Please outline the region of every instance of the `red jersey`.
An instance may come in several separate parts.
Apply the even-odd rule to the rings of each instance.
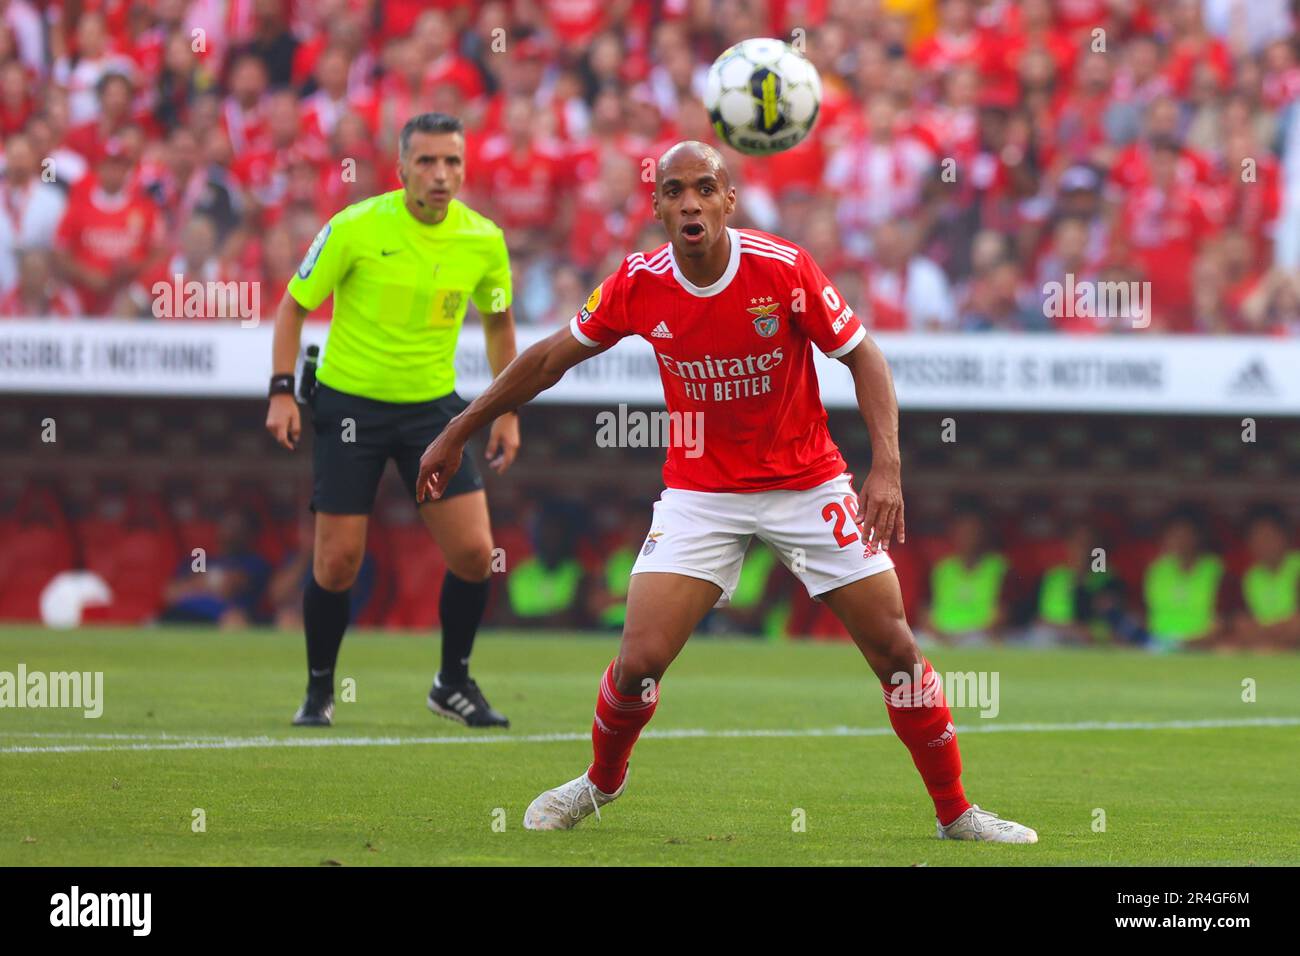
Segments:
[[[152,251],[164,242],[162,219],[155,204],[139,194],[125,191],[111,197],[92,184],[74,192],[56,234],[55,243],[83,265],[103,275],[110,275],[117,267],[143,265]],[[101,294],[82,287],[78,289],[87,312],[94,315],[106,314],[116,289]]]
[[[655,349],[668,410],[674,416],[701,412],[704,431],[701,445],[690,448],[671,442],[662,474],[666,487],[708,492],[756,492],[777,489],[803,490],[844,474],[847,464],[830,437],[813,361],[813,344],[830,357],[844,356],[867,335],[863,326],[807,252],[783,239],[752,229],[728,229],[732,252],[723,275],[709,287],[696,287],[681,274],[670,243],[630,257],[593,292],[582,310],[569,321],[572,334],[588,347],[607,347],[626,335],[639,335]]]
[[[480,169],[475,184],[491,202],[498,222],[505,229],[544,228],[553,223],[557,214],[556,198],[561,186],[560,157],[535,141],[529,144],[528,151],[522,155],[513,150],[508,139],[503,134],[485,143],[479,156]]]

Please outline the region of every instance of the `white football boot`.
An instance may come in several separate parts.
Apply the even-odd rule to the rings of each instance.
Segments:
[[[1012,821],[1001,819],[994,813],[973,805],[947,827],[937,823],[937,837],[943,839],[968,840],[1020,844],[1032,844],[1037,842],[1038,836],[1035,830]]]
[[[599,822],[601,807],[611,802],[622,794],[627,784],[627,772],[617,791],[612,794],[607,794],[597,788],[584,772],[581,776],[558,787],[540,794],[527,808],[524,819],[524,828],[532,830],[553,830],[573,828],[583,819],[594,812]]]

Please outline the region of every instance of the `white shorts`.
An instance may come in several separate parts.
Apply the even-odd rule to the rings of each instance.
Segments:
[[[853,521],[858,499],[847,473],[810,489],[738,493],[715,493],[666,488],[655,505],[650,531],[631,573],[660,572],[675,573],[711,581],[724,591],[716,606],[728,604],[740,577],[743,559],[753,534],[768,544],[813,597],[895,566],[885,551],[868,552]]]

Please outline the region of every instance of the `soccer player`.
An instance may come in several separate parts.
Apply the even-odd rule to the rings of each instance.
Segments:
[[[369,515],[383,470],[391,457],[414,496],[420,452],[466,404],[454,391],[453,355],[469,300],[482,313],[488,359],[497,374],[515,357],[510,268],[502,230],[454,198],[463,181],[465,145],[461,121],[449,115],[428,112],[408,120],[400,134],[398,169],[403,188],[357,203],[336,214],[319,232],[290,283],[276,315],[267,428],[284,448],[295,448],[301,427],[293,374],[304,316],[334,295],[331,332],[318,369],[312,408],[315,433],[313,509],[316,513],[312,573],[302,600],[310,678],[305,699],[294,719],[296,725],[327,726],[332,722],[334,670],[350,611],[349,592],[363,560]],[[433,712],[473,727],[508,726],[508,720],[491,707],[467,670],[475,636],[487,603],[493,546],[482,477],[472,463],[447,484],[444,496],[418,510],[448,564],[439,600],[443,658],[426,703]],[[509,467],[519,448],[518,417],[511,413],[494,417],[486,455],[498,473]]]
[[[663,223],[670,241],[653,252],[633,254],[591,294],[569,326],[526,350],[432,443],[422,457],[417,485],[420,500],[439,500],[458,472],[466,440],[478,429],[558,382],[567,369],[636,333],[655,348],[670,415],[703,414],[703,442],[671,443],[663,473],[666,489],[655,506],[651,529],[632,571],[621,647],[601,679],[592,732],[594,760],[584,774],[537,797],[524,814],[529,829],[568,829],[624,792],[631,748],[657,708],[660,679],[706,613],[735,590],[745,549],[755,533],[773,547],[811,593],[836,613],[881,682],[890,722],[908,750],[933,800],[941,838],[1036,843],[1036,832],[971,804],[965,799],[957,741],[938,675],[920,654],[904,616],[900,589],[888,551],[892,538],[904,539],[896,399],[886,359],[830,282],[803,249],[770,235],[726,226],[737,199],[721,155],[705,144],[689,141],[672,146],[658,161],[653,212]],[[830,438],[813,365],[813,345],[850,368],[873,448],[872,468],[860,492],[854,492],[844,459]]]

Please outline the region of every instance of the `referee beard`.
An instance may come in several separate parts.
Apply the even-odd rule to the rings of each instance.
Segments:
[[[338,213],[320,232],[278,306],[273,337],[273,371],[266,428],[283,448],[294,450],[303,428],[292,382],[304,317],[333,293],[331,332],[310,402],[313,409],[314,553],[302,604],[309,673],[306,699],[292,721],[300,727],[332,724],[336,660],[352,611],[350,592],[364,559],[368,522],[380,476],[392,457],[414,500],[420,454],[466,404],[455,392],[452,356],[467,302],[473,300],[482,315],[487,355],[494,377],[516,356],[508,256],[500,229],[455,199],[464,179],[465,140],[460,121],[446,114],[430,113],[412,118],[401,131],[398,168],[402,189],[366,200]],[[476,470],[449,498],[417,505],[420,516],[448,566],[440,593],[441,665],[427,699],[429,710],[471,727],[507,727],[508,719],[491,707],[468,672],[476,633],[487,605],[494,549],[482,479]],[[503,474],[515,459],[520,443],[517,415],[513,411],[494,420],[485,453],[491,469]],[[407,393],[394,391],[403,380],[416,383]],[[497,312],[487,304],[506,302]]]

